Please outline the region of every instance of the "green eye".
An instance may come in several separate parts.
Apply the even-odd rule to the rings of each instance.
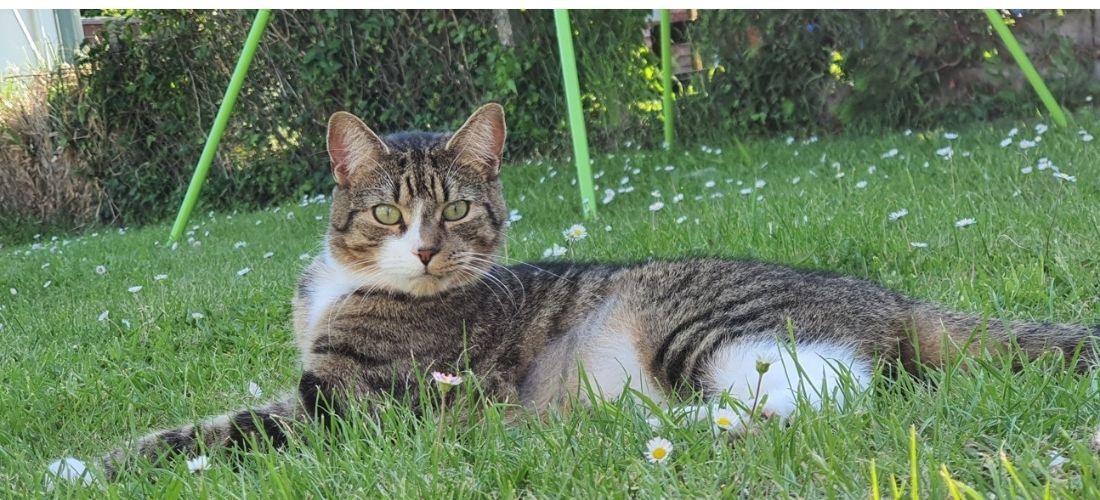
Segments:
[[[379,222],[386,225],[393,225],[399,223],[401,220],[401,214],[398,208],[392,205],[385,204],[381,204],[373,207],[372,213]]]
[[[448,221],[456,221],[461,219],[467,215],[469,208],[469,202],[464,200],[459,200],[451,203],[445,206],[443,212],[443,218]]]

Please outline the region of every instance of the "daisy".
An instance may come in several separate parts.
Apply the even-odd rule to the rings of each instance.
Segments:
[[[862,181],[858,181],[855,185],[855,187],[861,189],[866,188],[868,184],[867,181],[860,180]]]
[[[1048,130],[1048,126],[1042,123],[1037,123],[1034,128],[1037,134],[1041,134],[1040,135],[1044,133]]]
[[[1035,147],[1037,143],[1026,139],[1022,139],[1018,144],[1019,149],[1027,149]]]
[[[910,242],[910,246],[913,248],[921,249],[926,248],[928,248],[929,244],[925,242]]]
[[[274,252],[269,251],[262,255],[262,257],[265,259],[269,259],[273,257],[274,256]]]
[[[759,180],[759,179],[755,181],[754,186],[756,189],[760,189],[766,186],[766,182],[763,180]]]
[[[951,140],[957,139],[959,136],[957,133],[953,132],[948,132],[944,133],[944,138]]]
[[[560,256],[565,254],[567,250],[566,248],[554,243],[551,248],[546,249],[543,253],[543,258],[556,257]]]
[[[510,223],[518,221],[522,219],[522,215],[520,213],[518,209],[511,209],[509,215],[508,222]]]
[[[733,430],[739,421],[739,415],[731,409],[727,407],[719,407],[712,415],[712,421],[716,427],[722,430]]]
[[[1004,148],[1012,144],[1014,140],[1010,138],[1006,138],[1000,142],[1000,147]]]
[[[976,219],[970,218],[963,218],[955,222],[955,226],[958,228],[964,228],[977,223]]]
[[[1056,172],[1052,175],[1058,179],[1070,182],[1076,182],[1076,177],[1060,172]]]
[[[208,457],[204,455],[201,455],[193,459],[188,460],[187,463],[188,470],[193,473],[200,473],[210,468],[210,466]]]
[[[234,249],[239,249],[243,248],[247,246],[247,243],[243,241],[238,241],[234,243]]]
[[[1013,127],[1008,133],[1007,136],[1009,137],[1013,137],[1017,135],[1019,131],[1018,128]]]
[[[901,208],[899,211],[891,212],[888,216],[888,218],[891,222],[896,221],[908,215],[909,211],[905,208]]]
[[[129,293],[135,293],[140,292],[143,288],[143,286],[137,285],[128,288]]]
[[[431,375],[436,384],[440,386],[444,390],[460,385],[463,381],[463,377],[459,375],[455,375],[434,371],[431,374]]]
[[[715,187],[716,183],[715,181],[706,181],[704,185],[705,188],[711,188]]]
[[[899,151],[897,148],[893,148],[888,151],[882,154],[880,158],[885,159],[892,158],[898,155]]]
[[[101,265],[97,265],[95,268],[95,273],[99,275],[103,275],[107,272],[107,268],[105,266]]]
[[[99,314],[97,318],[97,321],[101,322],[106,321],[109,317],[109,311],[105,310]]]
[[[1021,168],[1021,173],[1025,174],[1029,174],[1032,173],[1034,167],[1028,166],[1026,167]]]
[[[258,399],[262,398],[263,392],[259,385],[254,382],[255,381],[250,381],[247,388],[248,392],[253,398]]]
[[[664,207],[664,203],[659,201],[657,201],[649,206],[649,210],[653,212],[660,210]]]
[[[952,147],[948,146],[947,147],[941,148],[936,150],[936,154],[942,158],[949,159],[953,156],[954,152]]]
[[[164,280],[168,278],[168,274],[158,274],[154,276],[154,280],[156,281],[160,281]]]
[[[190,317],[194,320],[200,320],[205,318],[204,314],[200,312],[192,312],[191,314],[190,312]]]
[[[1080,137],[1083,142],[1090,142],[1094,139],[1093,135],[1087,133],[1082,135]]]
[[[564,231],[563,230],[563,235],[568,242],[575,242],[581,240],[587,237],[588,235],[586,228],[580,224],[574,224],[574,225]]]
[[[649,440],[646,445],[647,449],[645,453],[646,459],[651,463],[663,463],[668,460],[673,449],[672,443],[666,439],[661,437],[656,437]]]
[[[678,193],[672,197],[671,201],[674,203],[678,203],[682,202],[684,198],[683,194]]]
[[[237,271],[236,274],[239,276],[243,276],[251,272],[251,268],[250,267],[246,267]]]

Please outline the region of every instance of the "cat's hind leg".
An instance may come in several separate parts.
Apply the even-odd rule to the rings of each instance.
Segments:
[[[743,430],[751,421],[753,411],[765,418],[789,419],[798,410],[800,398],[814,409],[819,409],[825,401],[842,404],[846,393],[844,389],[859,390],[868,386],[872,377],[872,360],[853,346],[829,340],[797,342],[794,346],[774,336],[749,336],[719,347],[711,355],[704,365],[700,382],[704,393],[713,403],[710,407],[694,408],[692,419],[716,418],[723,398],[728,397],[736,403],[722,414],[735,421],[726,423],[734,431]]]

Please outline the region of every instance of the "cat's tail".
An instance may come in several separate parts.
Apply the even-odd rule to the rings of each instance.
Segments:
[[[116,478],[140,460],[147,460],[154,463],[173,455],[193,458],[205,451],[221,448],[245,448],[252,443],[268,441],[276,447],[284,446],[294,423],[308,419],[297,394],[291,394],[264,406],[240,410],[206,420],[198,424],[153,432],[114,450],[101,458],[100,465],[109,480]]]
[[[1029,360],[1050,352],[1058,353],[1078,371],[1084,371],[1096,365],[1100,359],[1100,327],[1069,324],[1055,324],[993,319],[986,319],[978,316],[942,310],[931,305],[923,304],[914,308],[907,320],[907,333],[909,342],[903,342],[903,348],[913,352],[900,352],[902,359],[911,359],[923,364],[942,365],[956,358],[961,354],[980,355],[987,352],[996,354],[1007,353],[1021,353]]]

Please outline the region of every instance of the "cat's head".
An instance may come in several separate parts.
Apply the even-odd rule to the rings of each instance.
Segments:
[[[349,112],[336,112],[329,120],[327,137],[329,153],[336,182],[327,235],[328,254],[362,286],[407,293],[420,296],[430,295],[477,280],[490,269],[504,241],[507,215],[499,175],[506,134],[503,108],[497,104],[487,104],[476,111],[454,134],[404,133],[380,137]]]

